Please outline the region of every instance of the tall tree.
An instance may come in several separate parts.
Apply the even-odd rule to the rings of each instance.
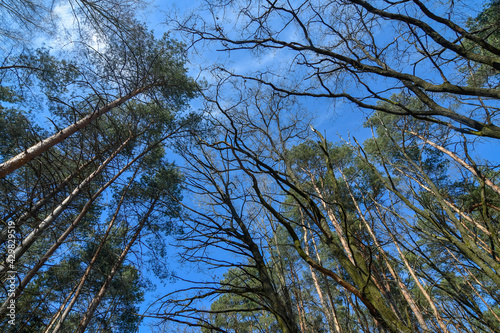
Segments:
[[[167,159],[167,147],[197,131],[200,117],[186,111],[187,101],[197,94],[197,84],[186,75],[184,45],[166,37],[157,40],[143,25],[128,19],[127,33],[109,35],[99,50],[80,48],[70,55],[46,50],[29,51],[6,58],[5,74],[2,87],[2,118],[6,130],[1,133],[1,150],[3,177],[1,181],[2,209],[1,258],[2,283],[7,283],[10,289],[4,289],[0,310],[3,329],[17,331],[64,331],[89,327],[95,330],[117,327],[116,321],[123,320],[122,330],[134,331],[140,319],[132,315],[141,299],[143,285],[139,284],[138,262],[128,262],[129,254],[138,251],[139,242],[155,238],[156,249],[141,256],[152,262],[157,250],[164,245],[164,236],[176,230],[170,220],[177,216],[179,208],[172,198],[179,198],[181,178]],[[134,182],[131,190],[138,196],[117,207],[118,224],[104,237],[105,214],[110,206],[106,199],[125,190],[131,172],[141,179],[156,178],[157,189],[152,189],[152,181]],[[44,110],[51,119],[53,128],[45,128],[28,110],[43,106],[46,101],[49,108]],[[137,219],[137,227],[132,218],[149,199],[148,214]],[[39,314],[32,313],[29,302],[34,302],[47,311]],[[19,316],[13,319],[9,317],[11,304],[15,304]],[[112,263],[108,259],[116,255],[119,259]],[[128,298],[130,307],[121,306]],[[61,279],[51,279],[52,274]]]

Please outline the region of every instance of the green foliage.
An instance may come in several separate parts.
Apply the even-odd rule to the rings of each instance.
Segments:
[[[23,294],[21,298],[16,302],[17,320],[19,324],[13,332],[37,332],[43,330],[66,297],[71,294],[73,288],[83,274],[102,238],[96,234],[81,246],[73,246],[67,256],[41,273]],[[107,292],[102,305],[103,311],[97,313],[88,331],[97,331],[98,327],[104,327],[112,331],[125,332],[135,332],[141,318],[135,315],[138,311],[140,303],[144,300],[144,289],[143,278],[132,264],[128,264],[121,267]],[[100,255],[83,288],[82,293],[69,318],[64,323],[62,327],[63,332],[74,330],[85,312],[89,301],[100,288],[114,264],[115,259],[121,253],[123,239],[126,235],[126,230],[118,228],[113,234],[113,238],[105,243]],[[3,322],[1,327],[7,330],[7,323]]]
[[[254,292],[259,289],[259,282],[251,277],[258,272],[254,269],[250,268],[248,272],[237,268],[228,270],[224,275],[224,278],[220,281],[221,289],[226,291],[213,302],[210,307],[211,312],[208,319],[212,326],[231,332],[245,333],[262,332],[280,332],[278,324],[276,320],[272,314],[262,306],[263,299],[255,296]],[[209,328],[203,327],[202,332],[210,333],[214,331]]]
[[[32,75],[38,79],[38,84],[49,98],[53,98],[59,95],[67,92],[70,87],[78,77],[80,72],[76,65],[72,60],[60,59],[51,54],[51,50],[46,48],[39,48],[41,49],[28,50],[23,53],[17,58],[12,59],[11,62],[17,65],[26,67],[26,80],[22,81],[25,86],[34,85],[30,79]]]
[[[2,130],[0,133],[0,158],[3,160],[11,156],[17,152],[26,148],[37,141],[38,135],[41,131],[40,129],[32,125],[25,112],[19,110],[6,108],[0,106],[0,127]]]
[[[480,37],[496,48],[500,48],[500,1],[496,0],[491,0],[483,5],[485,9],[476,17],[468,20],[467,25],[471,32]],[[500,82],[500,71],[485,65],[477,65],[472,68],[472,72],[468,80],[470,86],[481,87],[485,86],[490,87],[497,87]],[[485,55],[496,56],[490,52],[485,50],[467,39],[464,44],[473,52]]]

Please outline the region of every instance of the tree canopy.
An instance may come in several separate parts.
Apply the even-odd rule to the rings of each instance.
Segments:
[[[476,2],[324,0],[296,1],[204,1],[190,13],[176,12],[165,18],[172,31],[153,31],[136,14],[154,4],[140,1],[1,1],[0,11],[6,19],[0,27],[2,65],[0,71],[0,275],[3,285],[0,307],[0,330],[18,332],[136,332],[150,326],[153,332],[328,332],[497,332],[500,325],[500,196],[498,155],[500,79],[499,1]],[[337,137],[334,132],[352,125],[355,136]],[[63,22],[69,41],[57,45]],[[197,74],[188,64],[202,69]]]

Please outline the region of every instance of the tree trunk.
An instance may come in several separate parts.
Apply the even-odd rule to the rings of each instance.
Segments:
[[[21,226],[32,216],[42,207],[51,200],[54,196],[65,188],[71,180],[78,175],[85,168],[97,159],[97,155],[95,157],[88,161],[78,168],[78,170],[67,177],[60,183],[58,184],[56,188],[39,200],[32,206],[31,206],[14,222],[16,227],[17,228]],[[1,231],[0,236],[0,244],[4,243],[8,236],[8,229],[6,228]]]
[[[162,139],[144,151],[124,166],[117,174],[104,185],[89,199],[80,213],[71,224],[44,255],[40,259],[37,263],[26,275],[20,283],[16,290],[15,294],[11,298],[7,298],[0,308],[0,317],[6,311],[9,299],[17,299],[21,294],[24,289],[39,270],[59,247],[60,246],[79,223],[83,219],[93,203],[101,194],[105,190],[116,181],[116,179],[120,176],[132,165],[150,151],[155,145],[163,140]]]
[[[343,333],[338,321],[332,302],[329,307],[326,302],[315,270],[309,265],[309,268],[313,281],[316,290],[326,318],[328,323],[330,332],[335,333]],[[308,230],[304,223],[304,219],[302,210],[300,210],[302,219],[304,238],[304,250],[306,254],[310,256],[308,241]],[[317,256],[317,261],[321,264],[319,254],[316,247],[315,251]],[[330,307],[331,311],[328,311]],[[308,224],[309,228],[311,226]]]
[[[135,178],[139,169],[137,167],[134,173],[126,187],[123,192],[114,214],[109,224],[101,242],[94,254],[83,275],[80,279],[79,283],[70,302],[62,314],[52,333],[58,333],[67,316],[70,312],[73,306],[76,302],[91,271],[94,265],[97,260],[102,249],[110,233],[115,222],[126,194],[132,182]]]
[[[119,98],[112,102],[86,116],[78,121],[55,134],[43,140],[27,149],[23,152],[5,162],[0,165],[0,179],[13,172],[41,154],[64,140],[71,135],[85,127],[94,120],[116,107],[121,105],[137,95],[151,88],[153,85],[149,85],[137,89],[124,96]]]
[[[87,310],[83,318],[80,322],[77,328],[74,333],[84,333],[87,326],[92,318],[95,311],[99,305],[103,298],[109,286],[115,275],[121,267],[122,264],[126,257],[128,252],[135,242],[140,234],[145,224],[153,210],[157,201],[157,197],[151,204],[148,211],[141,220],[137,228],[137,229],[125,248],[122,252],[112,268],[101,288],[98,293],[93,299],[89,305]]]
[[[43,221],[24,238],[14,251],[14,260],[19,260],[23,255],[39,237],[42,232],[56,220],[59,216],[68,206],[81,192],[84,188],[92,182],[118,154],[130,141],[132,138],[130,137],[124,141],[120,147],[116,150],[92,173],[83,181],[63,200],[59,206],[54,209],[50,215],[46,217]],[[0,276],[3,276],[10,266],[6,261],[3,267],[0,268]]]

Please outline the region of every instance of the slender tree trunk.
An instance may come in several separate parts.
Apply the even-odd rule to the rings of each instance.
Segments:
[[[479,179],[483,179],[486,185],[487,185],[495,192],[500,195],[500,187],[495,184],[488,178],[483,175],[472,165],[460,158],[454,153],[450,151],[444,147],[436,143],[429,140],[415,132],[409,131],[407,132],[419,138],[424,142],[444,153],[450,157],[470,172]]]
[[[48,325],[47,325],[42,333],[48,333],[51,327],[53,326],[57,319],[63,311],[66,305],[70,300],[72,297],[78,286],[79,285],[75,285],[71,292],[69,293],[61,304],[57,311],[52,317]]]
[[[15,225],[17,229],[21,226],[32,216],[42,207],[47,203],[65,188],[71,180],[81,173],[80,172],[88,166],[98,158],[96,155],[95,157],[88,161],[78,168],[78,170],[64,179],[56,188],[39,200],[32,206],[31,206],[15,221]],[[0,244],[4,243],[8,236],[8,229],[6,228],[1,231],[0,236]]]
[[[80,193],[85,187],[91,183],[132,139],[132,137],[130,137],[123,142],[121,146],[112,153],[98,168],[83,181],[63,200],[59,206],[54,209],[50,215],[49,215],[21,241],[14,251],[14,257],[17,262],[23,255],[39,237],[42,232],[56,220],[59,216]],[[3,276],[8,269],[9,265],[5,262],[3,267],[0,268],[0,276]]]
[[[383,258],[384,262],[390,273],[396,281],[399,288],[403,296],[407,302],[421,327],[426,331],[430,331],[425,321],[421,312],[407,288],[401,280],[401,279],[392,266],[389,261],[386,253],[383,248],[380,244],[370,225],[364,216],[359,205],[352,192],[350,186],[344,173],[340,170],[343,177],[352,200],[359,215],[365,227],[373,241],[378,250],[381,254]]]
[[[300,287],[300,282],[294,268],[290,262],[289,268],[291,279],[291,283],[292,281],[291,287],[295,296],[295,303],[297,308],[297,312],[299,320],[299,324],[301,329],[301,332],[305,333],[309,331],[307,325],[305,317],[305,308]]]
[[[392,233],[388,229],[388,232],[399,254],[410,274],[415,282],[417,286],[424,296],[424,297],[431,308],[434,315],[439,326],[444,333],[449,333],[447,328],[440,315],[436,305],[427,291],[422,285],[416,274],[414,270],[409,263],[405,256],[400,249],[397,241]]]
[[[0,317],[7,309],[8,303],[10,299],[17,299],[21,294],[24,289],[39,270],[60,246],[79,223],[83,219],[93,203],[101,194],[106,189],[112,184],[132,165],[150,151],[154,147],[165,139],[165,137],[154,144],[150,146],[126,165],[111,179],[96,192],[87,202],[79,214],[72,223],[50,248],[40,259],[37,263],[25,276],[16,289],[15,294],[4,302],[0,308]]]
[[[84,333],[97,308],[102,300],[109,286],[115,275],[121,267],[130,249],[136,241],[142,230],[146,222],[153,211],[156,204],[158,198],[155,198],[151,204],[148,211],[143,217],[138,225],[137,229],[125,248],[120,255],[118,259],[113,266],[105,281],[100,289],[98,293],[93,299],[89,305],[87,310],[85,314],[74,333]]]
[[[315,183],[314,176],[311,180],[317,195],[320,199],[322,207],[326,212],[328,217],[333,225],[343,247],[345,252],[351,263],[355,264],[352,252],[345,235],[343,228],[330,207],[325,200],[323,195],[321,191]]]
[[[135,178],[139,169],[137,167],[134,173],[126,187],[123,192],[114,214],[109,224],[101,242],[99,246],[95,252],[82,277],[81,278],[70,302],[62,314],[52,333],[58,333],[67,316],[78,299],[79,296],[87,279],[90,275],[90,273],[95,263],[99,257],[99,255],[110,233],[115,222],[126,194],[132,182]]]
[[[324,280],[330,306],[331,312],[332,317],[334,322],[335,328],[338,329],[338,333],[343,333],[342,327],[341,327],[339,323],[338,318],[334,304],[333,298],[331,294],[330,286],[326,276],[322,273],[320,273]],[[322,261],[316,241],[314,237],[311,232],[311,237],[312,243],[317,260],[320,265],[322,265]],[[309,222],[307,222],[309,228],[311,228],[311,226]],[[302,215],[302,210],[301,213]]]
[[[332,317],[334,322],[334,326],[337,330],[338,332],[336,333],[344,333],[344,329],[345,328],[345,332],[349,332],[349,327],[345,327],[344,328],[341,326],[339,321],[339,317],[336,310],[334,300],[331,291],[329,282],[327,278],[324,274],[321,274],[322,277],[325,285],[326,293],[328,297],[329,307],[330,305]]]
[[[106,326],[102,328],[102,327],[106,322],[108,319],[105,318],[109,315],[107,314],[111,314],[110,317],[111,319],[112,313],[114,313],[119,304],[119,301],[121,300],[113,299],[113,300],[108,307],[105,313],[104,318],[100,325],[99,326],[96,330],[96,333],[105,332],[103,331],[109,332],[109,331]]]
[[[326,302],[321,288],[319,282],[316,272],[310,265],[309,268],[313,281],[316,290],[324,313],[328,323],[330,332],[335,333],[343,333],[336,317],[335,310],[332,303],[329,307]],[[304,238],[304,250],[306,254],[310,256],[308,235],[308,230],[304,222],[304,218],[302,210],[300,210],[301,214],[303,228]],[[318,262],[320,263],[319,255],[316,251],[318,258]],[[330,307],[331,311],[328,311]]]
[[[121,97],[88,115],[78,121],[55,134],[43,140],[27,149],[23,152],[5,162],[0,165],[0,179],[5,177],[52,147],[63,141],[68,137],[87,126],[91,122],[114,108],[119,106],[137,95],[138,95],[151,88],[153,85],[148,85],[137,89],[122,97]]]

